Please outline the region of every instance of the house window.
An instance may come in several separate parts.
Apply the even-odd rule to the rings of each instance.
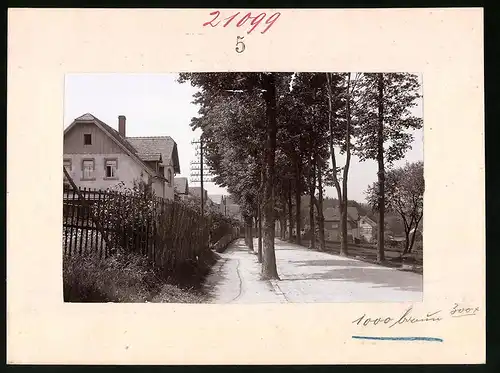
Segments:
[[[91,134],[84,134],[84,145],[91,145],[92,143],[92,138]]]
[[[82,174],[82,179],[87,180],[92,180],[94,176],[94,171],[95,167],[94,160],[83,160],[82,166],[83,176]]]
[[[105,163],[105,177],[108,178],[116,178],[117,176],[117,160],[106,160]]]

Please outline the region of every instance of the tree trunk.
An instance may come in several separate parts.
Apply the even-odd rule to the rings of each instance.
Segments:
[[[247,243],[248,249],[252,251],[254,250],[253,243],[253,221],[252,217],[247,217],[246,220],[246,227]]]
[[[315,165],[315,157],[314,155],[310,161],[310,205],[309,212],[310,238],[310,242],[309,249],[315,249],[316,245],[315,220],[315,215],[314,213],[315,205],[314,201],[315,197],[315,186],[316,182]]]
[[[296,160],[296,186],[295,190],[296,208],[296,215],[295,219],[296,227],[296,243],[297,245],[301,245],[301,238],[300,234],[301,226],[301,175],[300,173],[301,169],[300,164],[298,160]]]
[[[286,231],[286,215],[282,214],[280,217],[280,238],[281,240],[285,240],[286,239],[285,235]]]
[[[258,231],[258,262],[262,264],[263,250],[263,232],[262,225],[263,213],[262,209],[264,197],[263,193],[264,189],[264,178],[265,180],[264,165],[265,160],[263,157],[261,165],[260,182],[257,199],[258,207],[259,220]]]
[[[415,235],[416,237],[418,227],[422,217],[421,215],[416,221],[415,229],[413,234],[412,237],[410,244],[408,248],[408,253],[411,253],[412,251],[413,246],[415,241]]]
[[[346,144],[346,162],[343,170],[342,187],[342,200],[343,198],[341,217],[341,236],[342,240],[341,245],[341,255],[348,255],[348,203],[347,191],[348,185],[348,177],[351,155],[350,145],[351,135],[351,119],[350,106],[351,98],[350,73],[347,74],[347,89],[346,112],[346,136],[345,140]]]
[[[258,262],[262,264],[262,216],[261,201],[261,197],[259,194],[258,199],[257,207],[258,211]]]
[[[328,117],[329,127],[329,131],[330,137],[329,142],[331,157],[333,175],[333,179],[335,190],[336,188],[339,204],[339,208],[341,215],[340,224],[341,246],[340,255],[347,255],[347,247],[344,242],[343,238],[344,226],[346,221],[341,217],[344,213],[344,206],[341,187],[338,177],[337,173],[337,169],[335,152],[333,144],[334,135],[333,122],[333,96],[331,88],[331,84],[330,73],[326,73],[327,81],[328,102],[329,110]]]
[[[292,242],[293,238],[292,232],[293,230],[293,212],[292,197],[292,193],[291,180],[289,180],[288,183],[289,188],[288,189],[288,237],[288,241]]]
[[[378,169],[378,177],[379,191],[378,199],[379,219],[378,226],[377,255],[377,261],[381,262],[385,260],[384,244],[385,206],[385,180],[384,157],[384,139],[383,135],[384,123],[384,103],[383,105],[384,89],[383,74],[379,72],[378,77],[378,129],[377,133],[378,147],[377,155]]]
[[[281,209],[279,216],[280,224],[280,238],[281,240],[285,240],[286,228],[286,215],[287,217],[286,208],[286,195],[284,190],[282,190],[280,203],[282,207],[282,211]]]
[[[317,208],[318,212],[318,225],[319,229],[320,249],[321,251],[325,251],[326,246],[325,241],[324,223],[323,206],[323,191],[322,176],[323,168],[318,166],[318,193],[319,191]]]
[[[409,235],[409,230],[405,229],[405,246],[402,255],[404,255],[408,253],[409,251],[409,246],[410,240]]]
[[[274,191],[275,169],[275,157],[276,145],[277,123],[276,92],[276,77],[275,73],[263,73],[266,106],[267,128],[266,160],[265,169],[265,181],[264,196],[265,200],[264,209],[264,248],[262,268],[262,275],[263,279],[280,279],[277,272],[274,242],[275,238],[275,213],[274,209],[275,205]]]

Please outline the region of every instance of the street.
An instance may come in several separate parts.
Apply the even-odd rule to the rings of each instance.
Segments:
[[[423,293],[423,277],[419,274],[401,271],[352,259],[311,250],[301,246],[279,240],[275,240],[277,267],[280,280],[264,281],[260,279],[260,265],[255,254],[249,251],[241,238],[231,244],[214,267],[205,284],[212,297],[212,303],[272,303],[353,302],[388,302],[421,301]],[[256,238],[253,247],[258,247]]]

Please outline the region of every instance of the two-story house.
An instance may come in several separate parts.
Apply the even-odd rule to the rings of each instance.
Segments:
[[[329,241],[340,241],[340,229],[341,213],[339,207],[327,207],[323,212],[324,219],[325,239]],[[351,239],[358,238],[358,224],[359,214],[357,208],[352,206],[347,206],[347,232]]]
[[[170,136],[152,137],[126,137],[126,118],[122,115],[118,117],[118,132],[114,129],[91,114],[87,113],[75,119],[64,132],[64,153],[63,158],[64,166],[78,187],[83,188],[107,189],[121,182],[127,187],[132,188],[135,181],[141,180],[149,184],[157,196],[169,199],[174,199],[174,175],[180,173],[178,153],[175,141]]]

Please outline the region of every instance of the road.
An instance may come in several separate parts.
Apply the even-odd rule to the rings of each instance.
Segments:
[[[206,282],[206,287],[211,294],[212,303],[257,303],[364,302],[388,302],[421,301],[423,294],[423,276],[415,273],[401,271],[352,259],[311,250],[301,246],[279,240],[275,244],[278,274],[281,280],[264,281],[260,279],[260,265],[255,254],[249,251],[241,238],[231,244],[214,267]]]

